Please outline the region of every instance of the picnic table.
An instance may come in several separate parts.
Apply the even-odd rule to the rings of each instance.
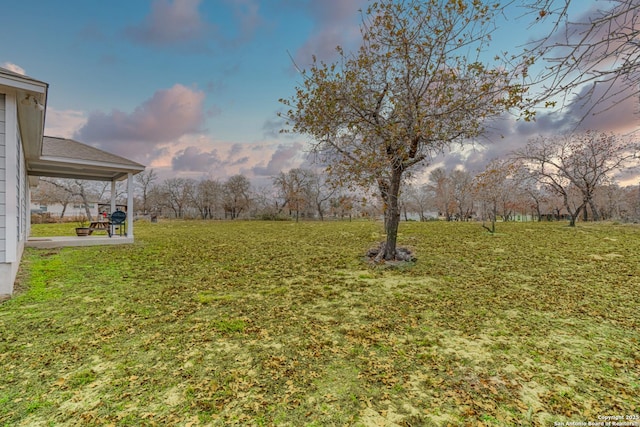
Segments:
[[[89,236],[95,231],[106,231],[110,238],[115,234],[116,226],[121,236],[125,234],[124,229],[124,224],[126,220],[126,213],[121,210],[116,211],[108,217],[99,217],[99,220],[95,221],[91,221],[89,227]]]
[[[106,231],[110,238],[111,236],[111,222],[109,221],[91,221],[89,227],[89,235],[90,235],[95,231]]]

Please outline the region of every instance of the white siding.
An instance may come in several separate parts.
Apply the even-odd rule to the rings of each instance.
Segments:
[[[0,114],[3,123],[1,143],[4,148],[2,157],[0,157],[0,202],[2,206],[0,217],[0,294],[12,294],[13,286],[24,247],[24,240],[18,237],[22,234],[24,210],[21,206],[26,193],[24,193],[27,180],[23,178],[25,171],[25,162],[22,146],[18,147],[20,143],[17,116],[17,102],[15,92],[3,92],[2,99],[3,110]]]
[[[6,151],[5,144],[6,139],[5,135],[6,121],[6,103],[4,94],[0,94],[0,263],[6,261],[6,244],[5,240],[6,232],[6,160],[5,155]]]
[[[17,102],[16,93],[5,92],[5,132],[4,183],[0,188],[4,187],[4,192],[5,214],[3,223],[5,235],[4,247],[6,252],[5,253],[4,262],[11,263],[16,263],[20,261],[21,249],[17,235],[18,224],[17,223],[19,207],[18,203],[19,199],[16,178],[19,165],[17,162],[17,145],[16,141],[18,133]]]

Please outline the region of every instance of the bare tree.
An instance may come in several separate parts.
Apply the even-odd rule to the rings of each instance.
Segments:
[[[85,212],[85,216],[89,221],[93,221],[93,217],[90,206],[95,202],[97,202],[102,199],[106,190],[106,184],[96,181],[91,181],[72,179],[49,179],[42,179],[59,190],[67,193],[70,197],[69,201],[76,201],[81,205]]]
[[[588,132],[587,133],[558,137],[540,137],[531,141],[523,150],[517,151],[515,155],[538,181],[563,198],[564,205],[571,217],[569,225],[574,226],[578,215],[589,206],[597,221],[598,212],[593,202],[593,196],[597,186],[610,182],[614,174],[637,162],[638,144],[624,140],[616,136],[602,133]],[[575,190],[581,194],[580,204],[571,199]]]
[[[446,171],[444,168],[437,168],[430,173],[429,178],[429,187],[434,194],[434,199],[436,207],[440,215],[444,216],[447,221],[451,221],[455,210],[455,201],[453,195],[453,187]]]
[[[311,180],[309,188],[310,192],[310,198],[315,207],[317,214],[321,221],[324,220],[326,205],[329,201],[338,191],[339,187],[329,180],[326,174],[318,173],[312,173]]]
[[[512,162],[499,159],[494,159],[486,166],[485,170],[474,177],[474,188],[478,199],[483,205],[482,213],[483,227],[491,233],[495,233],[495,228],[498,215],[501,208],[503,219],[508,218],[511,211],[509,204],[514,196],[516,186],[516,182],[513,178],[515,167]],[[492,226],[489,227],[484,224],[487,218]]]
[[[627,207],[626,218],[634,222],[640,222],[640,185],[625,187],[625,198],[627,202]]]
[[[307,169],[295,168],[285,172],[280,172],[280,174],[273,178],[273,183],[282,202],[280,206],[280,210],[286,208],[291,212],[295,212],[295,218],[298,223],[300,212],[305,210],[311,204],[311,187],[312,183],[315,178],[313,172]]]
[[[524,204],[529,206],[533,210],[538,221],[542,221],[542,208],[548,198],[548,194],[540,184],[534,175],[531,174],[528,169],[521,167],[516,162],[514,176],[515,181],[520,193],[525,197]]]
[[[164,199],[166,204],[173,212],[176,218],[183,218],[185,214],[185,210],[192,199],[196,184],[195,180],[176,177],[165,180],[161,187],[164,195]]]
[[[405,187],[404,194],[407,201],[407,206],[410,211],[418,214],[420,221],[426,221],[426,212],[430,210],[434,204],[434,200],[433,193],[428,185],[422,185],[410,184]]]
[[[356,203],[355,195],[351,194],[345,193],[341,193],[334,197],[330,201],[330,208],[332,213],[334,217],[339,217],[341,220],[347,217],[351,220],[353,215]]]
[[[224,188],[223,184],[216,180],[210,179],[203,179],[195,186],[191,201],[193,206],[197,209],[202,219],[213,219],[215,214],[221,206],[223,197]]]
[[[532,10],[537,22],[551,22],[553,30],[544,38],[531,43],[528,50],[532,56],[544,58],[548,64],[537,78],[542,88],[541,95],[535,99],[552,104],[559,98],[564,105],[578,94],[577,101],[587,108],[584,115],[609,108],[622,100],[637,97],[640,93],[640,44],[637,39],[640,34],[640,3],[636,0],[608,0],[597,5],[604,5],[598,9],[594,8],[578,20],[570,20],[568,14],[570,5],[577,1],[565,0],[523,0],[524,4]]]
[[[451,188],[451,195],[455,204],[457,212],[456,215],[458,221],[465,221],[470,217],[473,211],[473,189],[472,183],[473,179],[469,172],[464,170],[456,169],[449,174],[449,180]]]
[[[153,184],[157,180],[157,175],[153,169],[146,169],[146,170],[135,175],[135,181],[138,185],[141,192],[143,213],[146,214],[149,212],[149,202],[148,204],[149,193],[151,189]]]
[[[68,205],[73,201],[74,197],[71,193],[61,186],[57,186],[52,182],[42,179],[39,183],[37,188],[33,192],[31,197],[33,201],[46,205],[60,204],[63,207],[59,218],[63,218],[66,212]]]
[[[168,206],[166,200],[166,194],[163,188],[165,186],[162,184],[157,184],[153,183],[150,187],[147,194],[147,207],[151,215],[151,219],[155,220],[156,216],[163,215],[163,209]]]
[[[615,183],[608,184],[599,186],[594,193],[594,204],[597,208],[597,215],[602,220],[609,220],[613,219],[622,220],[627,220],[631,211],[631,205],[629,202],[633,200],[633,196],[631,198],[626,190]]]
[[[256,188],[252,191],[252,200],[251,204],[252,212],[251,217],[260,218],[266,220],[273,220],[278,218],[279,210],[279,201],[275,194],[273,184],[269,185],[263,185]]]
[[[243,175],[234,175],[226,181],[223,187],[223,205],[225,213],[225,217],[229,215],[232,219],[236,219],[240,216],[242,212],[248,209],[251,201],[250,192],[251,185],[248,179]]]

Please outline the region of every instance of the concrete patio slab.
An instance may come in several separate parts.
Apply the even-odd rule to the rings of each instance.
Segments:
[[[124,236],[117,236],[115,235],[111,237],[99,235],[101,236],[85,236],[81,237],[73,236],[36,237],[29,237],[26,243],[26,247],[41,248],[52,248],[71,247],[86,246],[111,245],[132,244],[135,239]]]

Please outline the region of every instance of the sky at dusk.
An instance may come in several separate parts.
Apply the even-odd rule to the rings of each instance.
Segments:
[[[49,83],[45,134],[71,138],[131,159],[154,169],[161,178],[176,176],[225,179],[240,172],[256,183],[266,183],[276,173],[307,164],[307,140],[302,136],[279,134],[284,125],[276,113],[283,108],[277,99],[290,97],[301,80],[292,63],[307,69],[313,55],[329,61],[335,58],[335,46],[355,49],[360,39],[361,9],[366,8],[367,0],[121,0],[99,1],[73,0],[22,0],[3,3],[3,24],[0,28],[0,66]],[[478,169],[488,160],[523,145],[532,136],[566,131],[582,111],[573,107],[559,112],[542,112],[534,124],[507,118],[494,124],[490,143],[476,151],[436,159],[434,164]],[[586,128],[627,133],[637,129],[637,100],[630,99],[596,116],[588,116],[581,125]],[[541,35],[542,27],[529,27],[525,21],[517,21],[514,16],[499,23],[495,49],[516,51],[517,46]],[[584,0],[574,12],[575,17],[589,13],[592,2]]]

